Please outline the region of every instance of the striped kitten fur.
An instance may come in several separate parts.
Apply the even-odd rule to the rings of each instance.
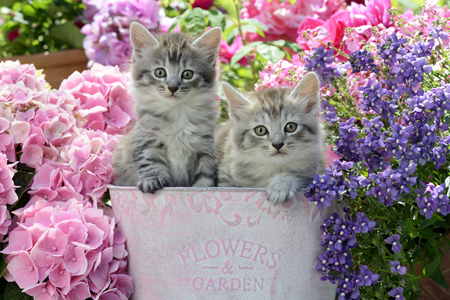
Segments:
[[[214,28],[195,39],[181,33],[173,33],[163,34],[155,37],[141,24],[134,22],[131,26],[131,42],[133,47],[132,78],[131,93],[135,100],[137,120],[133,128],[116,148],[113,157],[113,163],[115,176],[114,184],[124,186],[136,186],[143,192],[153,192],[164,187],[183,186],[207,187],[216,185],[217,169],[214,154],[214,126],[217,118],[217,79],[215,65],[221,37],[221,28]]]
[[[319,102],[319,79],[315,73],[307,73],[293,90],[285,88],[276,89],[272,88],[256,91],[247,98],[224,82],[223,87],[228,102],[230,119],[226,125],[219,129],[216,135],[215,154],[218,161],[219,170],[218,177],[219,181],[218,185],[222,187],[230,186],[235,187],[266,187],[266,195],[268,200],[274,203],[283,203],[293,198],[295,193],[304,188],[313,180],[313,175],[324,173],[324,134],[318,118]]]

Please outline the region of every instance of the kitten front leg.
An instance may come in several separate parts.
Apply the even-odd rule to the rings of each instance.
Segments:
[[[305,177],[295,173],[291,172],[284,172],[276,175],[270,180],[266,189],[266,198],[271,202],[275,204],[282,204],[294,198],[295,194],[303,188],[306,188],[313,179],[312,177]]]
[[[193,187],[210,187],[217,186],[217,169],[216,160],[213,154],[206,152],[198,153],[198,166],[196,171],[194,174],[194,180]]]
[[[167,162],[160,148],[155,146],[156,140],[154,139],[141,139],[137,146],[133,152],[133,160],[136,165],[139,179],[137,183],[138,189],[145,193],[154,193],[158,190],[170,185],[170,174],[167,166]]]

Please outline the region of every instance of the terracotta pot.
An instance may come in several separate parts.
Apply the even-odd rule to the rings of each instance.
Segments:
[[[76,71],[80,72],[86,69],[88,60],[83,49],[73,49],[64,51],[48,53],[48,52],[30,55],[25,55],[1,58],[0,61],[12,60],[13,61],[19,60],[23,64],[34,64],[37,69],[43,69],[44,71],[46,81],[55,89],[59,88],[62,81]]]
[[[320,211],[302,195],[282,206],[274,206],[265,199],[264,189],[236,188],[166,188],[154,194],[143,194],[135,188],[109,186],[113,210],[121,232],[127,237],[128,272],[133,278],[135,289],[133,299],[189,300],[194,299],[299,300],[335,300],[336,286],[320,280],[321,274],[315,270],[318,255],[322,250],[320,225],[337,207],[330,208]]]
[[[422,277],[419,281],[419,286],[420,290],[419,297],[420,300],[446,300],[450,299],[450,289],[446,289],[428,277]],[[447,248],[442,250],[442,258],[441,262],[440,269],[446,281],[450,284],[450,249]],[[421,265],[416,269],[416,273],[422,271],[422,267]],[[447,238],[450,237],[448,234]]]

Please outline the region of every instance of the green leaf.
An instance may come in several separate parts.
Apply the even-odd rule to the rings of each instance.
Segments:
[[[273,62],[271,63],[276,63],[280,60],[286,56],[285,52],[278,47],[276,46],[272,46],[264,44],[262,44],[257,46],[257,50],[260,55],[269,61]]]
[[[250,25],[242,25],[241,27],[242,31],[246,32],[255,33],[259,30],[258,29],[256,26],[252,25],[248,24]]]
[[[419,235],[424,238],[427,239],[435,238],[439,236],[440,234],[433,231],[432,229],[428,228],[424,228],[419,231],[418,232]]]
[[[1,6],[11,7],[17,0],[2,0]]]
[[[4,276],[3,275],[3,273],[7,266],[7,264],[3,254],[0,254],[0,277]]]
[[[214,3],[215,6],[218,7],[224,8],[228,13],[231,18],[236,19],[238,15],[238,13],[236,10],[235,4],[234,0],[215,0]]]
[[[85,35],[81,33],[79,28],[75,25],[69,22],[60,25],[56,25],[50,28],[50,36],[66,44],[71,48],[83,48],[83,42]]]
[[[422,229],[427,227],[433,224],[437,221],[437,216],[435,213],[432,218],[428,219],[427,219],[424,221],[422,223],[417,229],[419,232]]]
[[[446,289],[449,289],[449,285],[439,268],[438,267],[434,273],[428,276],[429,277],[434,281]]]
[[[237,51],[231,59],[230,62],[230,66],[232,66],[245,56],[257,46],[263,43],[260,41],[256,41],[258,42],[253,42],[243,47]]]
[[[225,25],[225,20],[224,15],[220,11],[213,9],[206,11],[207,17],[210,23],[210,26],[213,27],[219,27],[222,29],[224,29]]]
[[[228,19],[226,19],[226,28],[223,32],[222,34],[223,38],[226,38],[236,27],[237,29],[237,25],[232,21]]]
[[[293,50],[297,52],[303,52],[303,49],[301,48],[299,44],[292,42],[288,42],[287,40],[286,45],[286,47],[288,47]]]
[[[226,39],[225,39],[229,46],[230,45],[231,45],[236,37],[239,33],[239,31],[237,27],[235,27],[234,30],[230,31],[232,32],[230,33],[226,36]]]
[[[32,180],[35,175],[35,173],[34,172],[30,172],[24,171],[19,169],[15,174],[14,173],[13,179],[15,186],[19,186],[20,187],[16,189],[16,193],[18,196],[18,200],[13,206],[9,208],[9,212],[14,210],[22,207],[26,205],[27,204],[30,197],[26,191],[27,191]]]
[[[258,20],[254,19],[243,19],[241,22],[241,24],[250,24],[255,26],[260,29],[264,31],[267,31],[268,29],[268,27],[263,23]]]
[[[184,27],[186,28],[186,32],[191,35],[194,36],[198,36],[204,32],[206,26],[206,22],[205,17],[203,13],[203,10],[199,8],[196,8],[190,11],[187,11],[184,20]]]
[[[432,275],[438,268],[441,262],[441,255],[434,260],[426,265],[424,269],[423,270],[423,275],[428,276]]]
[[[180,16],[177,16],[171,25],[168,31],[170,32],[171,31],[179,24],[180,24],[180,22],[183,18],[184,16],[182,15],[178,15]]]
[[[7,284],[4,296],[6,298],[4,299],[13,300],[31,300],[34,298],[22,292],[21,288],[14,282],[11,282]]]

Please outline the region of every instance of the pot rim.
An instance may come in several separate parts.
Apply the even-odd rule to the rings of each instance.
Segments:
[[[267,188],[260,188],[240,187],[166,187],[159,191],[173,192],[174,191],[189,191],[193,192],[204,191],[214,191],[237,192],[265,192]],[[132,186],[116,186],[108,183],[107,188],[111,190],[128,191],[139,191],[138,187]]]

